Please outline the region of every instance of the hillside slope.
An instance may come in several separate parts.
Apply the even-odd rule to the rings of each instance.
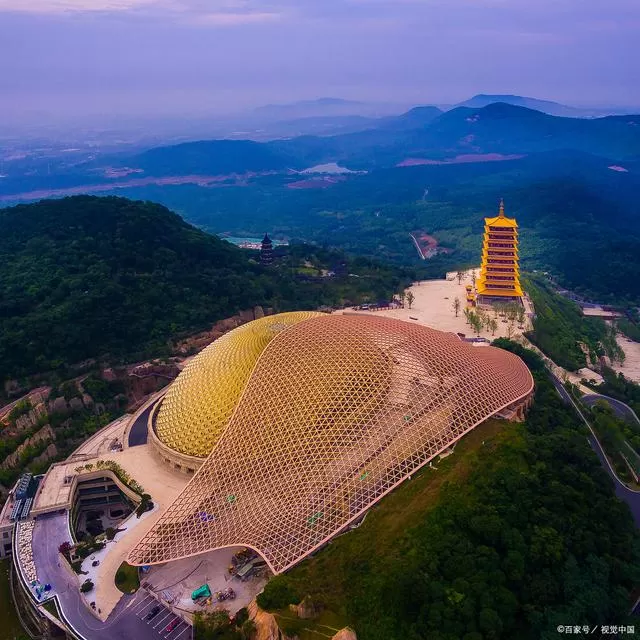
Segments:
[[[197,229],[161,205],[112,197],[100,198],[81,196],[0,210],[0,379],[44,371],[108,353],[131,361],[148,352],[167,352],[167,340],[185,332],[205,328],[215,321],[260,304],[280,309],[309,308],[359,299],[362,295],[389,297],[402,282],[410,281],[409,273],[365,261],[349,262],[349,268],[369,277],[312,281],[295,278],[296,264],[305,260],[336,261],[341,257],[314,249],[291,249],[280,265],[266,270],[249,259],[250,254]]]
[[[270,146],[247,140],[213,140],[183,143],[178,145],[153,148],[127,161],[134,166],[143,170],[145,174],[154,176],[195,174],[210,175],[224,175],[228,174],[280,170],[286,169],[290,159]]]
[[[427,134],[420,143],[426,148],[448,148],[481,153],[525,153],[569,149],[616,159],[636,156],[640,148],[640,116],[612,116],[594,119],[587,119],[556,117],[528,108],[501,103],[494,103],[480,109],[458,108],[443,114],[428,129]]]

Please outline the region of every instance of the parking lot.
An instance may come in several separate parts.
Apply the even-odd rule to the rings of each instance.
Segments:
[[[169,608],[150,595],[145,594],[142,599],[131,608],[131,612],[144,623],[160,637],[169,640],[192,640],[192,627],[184,622],[180,617],[170,611]],[[153,614],[156,607],[160,608],[158,613]],[[168,628],[170,624],[173,628]]]

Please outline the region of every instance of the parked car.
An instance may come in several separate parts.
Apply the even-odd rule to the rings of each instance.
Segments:
[[[159,605],[155,605],[147,614],[145,618],[147,621],[151,620],[160,612],[161,608]]]
[[[181,618],[180,617],[176,617],[166,626],[165,630],[166,632],[170,632],[174,630],[180,623]]]

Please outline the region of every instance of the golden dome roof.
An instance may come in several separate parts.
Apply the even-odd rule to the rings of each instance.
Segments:
[[[273,338],[285,329],[303,321],[323,314],[316,312],[290,312],[264,317],[241,326],[227,333],[202,350],[185,368],[174,382],[163,400],[156,419],[156,432],[160,440],[170,448],[185,454],[198,457],[206,457],[212,450],[233,412],[260,355]]]

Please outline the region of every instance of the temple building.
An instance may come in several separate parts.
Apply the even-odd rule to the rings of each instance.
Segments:
[[[272,264],[273,258],[273,247],[272,242],[268,235],[266,232],[261,245],[260,260],[262,265],[267,266]]]
[[[519,278],[518,227],[516,219],[506,217],[504,213],[504,203],[501,199],[498,217],[485,218],[481,268],[481,273],[476,285],[478,299],[478,303],[485,303],[515,301],[519,301],[523,295]]]

